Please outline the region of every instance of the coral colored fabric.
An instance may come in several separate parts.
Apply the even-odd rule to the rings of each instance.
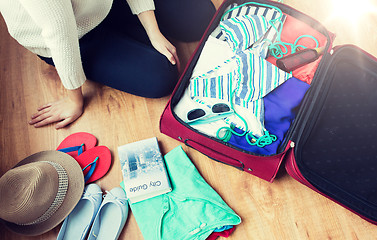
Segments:
[[[310,26],[303,22],[291,16],[287,15],[287,17],[284,23],[281,35],[281,41],[293,44],[297,38],[303,35],[310,35],[316,38],[319,43],[319,47],[325,46],[327,42],[327,38],[321,33],[317,31]],[[293,76],[309,84],[310,84],[314,76],[316,70],[321,59],[321,57],[315,61],[293,71]],[[316,44],[314,40],[310,38],[303,38],[299,40],[298,44],[305,46],[309,48],[315,48]],[[276,57],[269,56],[266,60],[276,65]],[[288,47],[288,53],[291,53],[290,47]],[[290,55],[286,54],[283,56]]]

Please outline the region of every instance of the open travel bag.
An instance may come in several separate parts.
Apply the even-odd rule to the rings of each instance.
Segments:
[[[316,20],[284,4],[270,1],[257,1],[227,0],[221,5],[184,71],[160,119],[160,128],[161,132],[188,145],[215,160],[235,167],[272,183],[283,161],[288,173],[295,179],[373,223],[377,224],[377,142],[374,138],[377,132],[377,59],[355,46],[349,45],[331,47],[335,35],[328,31]],[[322,53],[317,55],[306,64],[288,72],[281,69],[276,62],[278,58],[302,51],[305,49],[321,49]],[[281,43],[288,43],[284,47]]]

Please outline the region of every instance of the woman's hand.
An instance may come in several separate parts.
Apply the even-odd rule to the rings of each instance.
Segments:
[[[176,48],[164,37],[160,31],[152,32],[149,34],[148,35],[150,40],[152,44],[155,49],[166,57],[173,65],[177,64],[178,60],[177,51],[176,53]]]
[[[176,49],[163,35],[160,31],[154,14],[154,11],[146,11],[139,14],[138,13],[138,17],[143,26],[146,31],[149,38],[154,48],[159,52],[165,56],[173,65],[177,64],[178,70],[180,66],[180,65]]]
[[[81,90],[81,86],[80,88],[73,90],[69,90],[68,97],[65,98],[58,101],[46,104],[38,108],[36,113],[31,116],[31,121],[28,122],[35,127],[41,127],[55,122],[59,122],[55,125],[56,129],[62,128],[73,122],[82,115],[83,111],[83,98]]]

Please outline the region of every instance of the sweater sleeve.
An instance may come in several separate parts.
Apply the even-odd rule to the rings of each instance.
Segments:
[[[137,15],[138,14],[145,11],[151,10],[155,10],[155,6],[153,0],[127,0],[127,4],[128,3],[133,14]]]
[[[50,50],[52,58],[60,78],[64,87],[68,89],[75,89],[81,86],[85,82],[86,78],[83,70],[79,48],[78,35],[76,22],[73,11],[71,1],[69,0],[20,0],[20,2],[25,9],[42,31],[42,36],[45,43]]]

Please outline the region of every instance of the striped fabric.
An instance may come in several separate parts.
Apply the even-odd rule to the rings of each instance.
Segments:
[[[250,5],[246,5],[244,6],[234,10],[227,13],[223,16],[223,20],[224,20],[240,16],[249,15],[257,15],[262,16],[269,20],[277,18],[279,16],[277,11],[273,9],[264,7]],[[238,6],[238,4],[234,3],[232,3],[225,12],[229,11],[228,10]]]
[[[235,70],[230,72],[223,75],[216,76],[208,78],[202,77],[198,77],[191,80],[190,89],[190,95],[192,98],[197,97],[201,97],[221,99],[230,102],[230,98],[232,90],[233,90],[232,86],[231,86],[235,79],[238,79],[237,73]]]
[[[254,53],[252,49],[249,49],[242,52],[237,53],[231,61],[224,62],[224,65],[212,70],[207,73],[195,78],[191,79],[190,87],[190,94],[191,98],[197,97],[214,98],[229,101],[231,101],[232,91],[234,104],[251,109],[257,118],[259,120],[263,123],[264,116],[263,114],[264,110],[262,98],[278,86],[291,77],[291,73],[286,73],[264,59]],[[224,73],[224,69],[228,69],[229,71]],[[234,64],[237,68],[231,68]],[[221,69],[222,73],[218,74]]]
[[[231,11],[223,16],[223,20],[226,20],[232,18],[243,16],[263,16],[266,20],[267,22],[278,17],[279,17],[279,13],[275,10],[270,8],[261,7],[249,5],[245,5],[245,6],[239,8],[233,11]],[[221,30],[220,26],[213,31],[211,35],[221,40],[225,40],[225,36]],[[237,4],[232,4],[223,12],[226,12],[231,9],[238,6]]]
[[[270,92],[275,88],[284,82],[291,77],[291,74],[281,70],[269,62],[259,56],[254,54],[252,50],[246,50],[237,54],[238,75],[239,79],[237,79],[238,83],[235,89],[235,96],[241,99],[246,103],[257,100],[262,98]]]
[[[263,36],[271,26],[263,16],[259,16],[255,15],[251,16],[244,15],[246,16],[242,16],[233,18],[220,22],[220,27],[225,36],[225,40],[230,46],[234,53],[235,52],[246,50],[248,48],[259,39],[264,37]]]
[[[224,101],[233,102],[235,106],[247,109],[254,115],[256,120],[260,123],[262,128],[264,128],[264,102],[263,97],[291,77],[291,74],[284,72],[269,62],[265,60],[268,50],[269,43],[261,40],[268,39],[272,42],[275,40],[277,34],[271,25],[270,20],[275,19],[279,17],[279,13],[273,9],[261,7],[256,7],[250,5],[236,9],[225,14],[217,29],[210,35],[228,43],[230,48],[234,52],[234,56],[224,62],[206,73],[190,79],[189,91],[191,99],[209,98]],[[238,5],[233,5],[229,6],[230,9]],[[283,26],[275,25],[276,29]],[[234,119],[226,118],[233,122]],[[247,131],[251,129],[243,129]],[[242,123],[240,125],[242,129]]]

